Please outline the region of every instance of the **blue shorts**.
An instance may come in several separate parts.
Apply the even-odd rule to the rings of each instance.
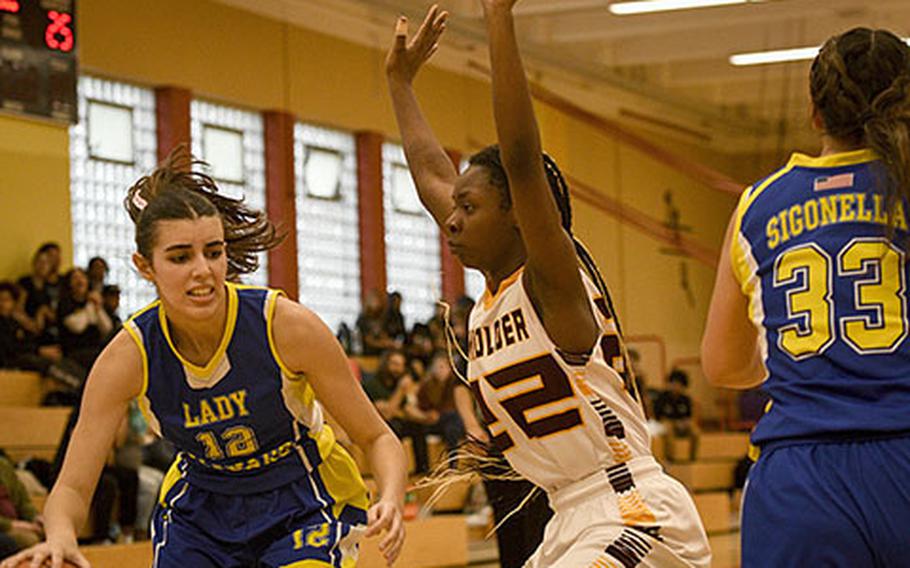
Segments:
[[[358,473],[349,471],[348,459],[328,457],[312,474],[273,490],[249,495],[231,495],[213,492],[192,485],[181,476],[179,463],[175,463],[165,480],[152,522],[153,568],[229,568],[354,567],[357,559],[357,544],[365,527],[368,496]]]
[[[804,568],[808,567],[843,568],[871,567],[893,568],[910,566],[910,437],[903,436],[855,441],[820,442],[783,444],[765,450],[750,472],[744,496],[742,526],[742,568]]]

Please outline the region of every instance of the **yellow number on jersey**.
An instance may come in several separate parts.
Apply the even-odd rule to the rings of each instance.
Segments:
[[[863,315],[839,317],[840,334],[848,345],[860,354],[892,353],[908,335],[905,274],[906,264],[905,253],[888,240],[881,238],[859,238],[851,241],[839,253],[837,261],[837,276],[842,277],[859,277],[854,284],[854,308]],[[780,328],[778,341],[779,347],[797,360],[822,353],[833,341],[834,318],[832,262],[827,253],[812,242],[783,252],[775,261],[773,287],[796,285],[786,292],[789,319],[797,321]]]
[[[222,438],[225,442],[225,446],[226,452],[229,457],[237,457],[254,453],[259,447],[252,429],[245,426],[236,426],[226,429],[222,434]]]
[[[832,326],[833,305],[831,301],[833,288],[830,273],[830,256],[812,242],[786,251],[777,258],[775,265],[773,286],[777,287],[799,283],[799,286],[787,291],[788,318],[799,320],[780,329],[778,341],[780,348],[795,358],[799,359],[820,353],[833,341]]]
[[[893,351],[907,335],[905,284],[905,254],[891,243],[877,238],[855,240],[846,246],[839,256],[838,271],[839,276],[869,276],[857,280],[855,284],[855,307],[866,315],[843,317],[840,322],[843,337],[852,348],[861,354],[886,353]]]

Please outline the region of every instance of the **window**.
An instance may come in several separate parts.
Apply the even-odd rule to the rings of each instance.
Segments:
[[[127,189],[142,175],[153,169],[156,163],[156,132],[155,99],[153,90],[83,75],[78,81],[78,104],[79,122],[70,128],[71,206],[73,234],[74,265],[84,267],[93,256],[103,256],[109,265],[108,283],[116,284],[122,289],[120,314],[122,318],[152,301],[156,296],[153,286],[140,277],[130,261],[135,250],[134,227],[122,204]]]
[[[214,178],[223,194],[233,198],[243,198],[247,206],[254,210],[266,210],[264,128],[262,116],[258,113],[194,99],[191,104],[191,129],[193,154],[209,163],[208,174]],[[243,277],[244,283],[262,286],[268,285],[267,253],[260,254],[260,267],[256,272]]]
[[[400,145],[384,144],[383,149],[384,211],[387,282],[388,291],[399,291],[402,295],[402,309],[408,328],[417,322],[423,322],[432,317],[436,301],[440,298],[441,288],[440,241],[438,228],[434,220],[421,206],[415,208],[416,190],[408,172],[403,150]]]
[[[343,321],[353,328],[360,311],[360,271],[356,144],[353,134],[298,123],[295,127],[295,161],[299,288],[301,302],[314,310],[335,331]]]
[[[465,268],[465,294],[476,302],[479,301],[485,289],[485,279],[482,273],[478,270],[470,268]]]

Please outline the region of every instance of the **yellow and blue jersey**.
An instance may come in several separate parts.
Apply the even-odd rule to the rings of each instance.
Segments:
[[[897,203],[896,212],[890,216],[882,188],[887,176],[882,163],[869,149],[813,158],[795,153],[785,167],[745,191],[735,214],[731,255],[733,271],[749,301],[749,316],[759,331],[759,342],[767,372],[765,387],[773,401],[753,433],[753,442],[759,445],[778,440],[910,431],[910,348],[907,309],[907,220],[903,201]]]
[[[207,365],[200,367],[182,357],[172,341],[164,306],[156,301],[129,320],[126,328],[139,347],[143,357],[144,379],[139,403],[153,431],[174,443],[179,452],[178,462],[172,470],[172,475],[179,475],[195,486],[220,493],[245,494],[264,492],[303,478],[316,469],[335,447],[333,431],[324,423],[322,411],[305,379],[287,368],[280,358],[273,342],[272,319],[279,291],[227,284],[228,315],[221,343]]]

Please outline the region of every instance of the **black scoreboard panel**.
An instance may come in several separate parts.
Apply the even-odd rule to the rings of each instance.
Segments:
[[[45,117],[75,123],[77,115],[77,99],[76,88],[77,74],[75,6],[77,0],[0,0],[0,111]]]

